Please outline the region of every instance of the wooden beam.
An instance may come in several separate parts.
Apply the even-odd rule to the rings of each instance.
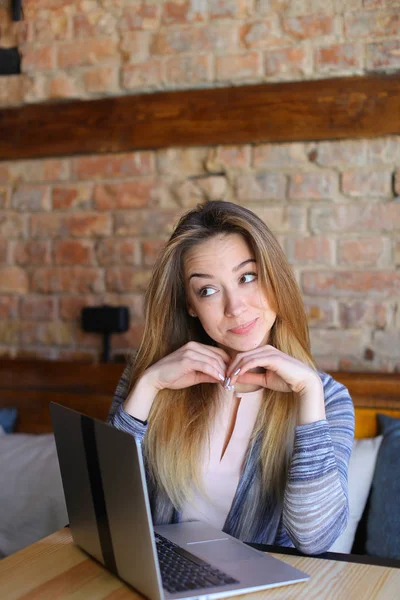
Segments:
[[[176,146],[188,146],[269,142],[283,142],[375,137],[400,133],[400,74],[395,74],[283,83],[157,93],[90,100],[39,104],[0,110],[0,159],[15,159],[95,153],[111,153]]]

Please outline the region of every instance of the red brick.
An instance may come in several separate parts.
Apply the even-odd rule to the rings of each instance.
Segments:
[[[51,263],[51,251],[50,242],[44,241],[28,240],[30,241],[22,241],[13,243],[11,252],[12,260],[18,265],[23,265],[21,266],[30,265],[43,266]]]
[[[130,7],[126,7],[123,11],[122,16],[119,22],[119,27],[121,31],[136,29],[145,29],[154,30],[159,26],[162,7],[156,4],[152,5],[143,2]]]
[[[100,64],[105,62],[109,63],[111,62],[115,63],[119,61],[119,54],[117,42],[109,37],[105,37],[86,40],[76,40],[72,42],[60,44],[58,47],[57,58],[57,67],[63,69],[73,67],[78,67],[95,65]]]
[[[21,299],[20,314],[20,318],[28,320],[30,319],[40,321],[49,321],[55,318],[56,312],[56,300],[55,298],[39,296],[28,296]]]
[[[369,237],[371,238],[351,239],[346,239],[338,240],[338,265],[367,266],[374,267],[388,265],[390,256],[390,245],[388,239],[380,237]]]
[[[349,171],[345,171],[342,175],[342,190],[344,194],[353,197],[392,197],[392,173],[388,171],[375,172]]]
[[[4,266],[0,268],[0,293],[10,293],[25,294],[28,290],[29,285],[28,276],[27,272],[23,269],[19,267],[15,266]]]
[[[86,240],[61,240],[54,243],[54,249],[53,247],[55,265],[86,265],[90,266],[95,264],[95,258],[93,242]]]
[[[224,199],[227,193],[228,186],[228,182],[226,176],[213,175],[209,175],[211,176],[200,177],[196,179],[196,184],[203,193],[207,200],[220,200]]]
[[[0,321],[0,344],[10,345],[10,346],[18,344],[19,340],[20,330],[20,325],[18,322]]]
[[[151,276],[151,270],[136,269],[131,267],[112,267],[107,269],[106,274],[106,282],[107,290],[114,292],[124,293],[125,292],[145,292]]]
[[[250,167],[251,153],[251,148],[249,145],[239,146],[225,145],[227,146],[219,146],[211,150],[207,162],[207,167],[209,171],[217,171],[221,170],[226,171],[233,169],[244,169]]]
[[[383,204],[368,204],[327,206],[323,207],[315,207],[310,210],[310,225],[313,232],[345,232],[385,231],[398,231],[400,228],[400,204],[396,202],[387,202]]]
[[[249,173],[238,176],[237,180],[237,196],[240,201],[256,201],[277,200],[281,200],[285,198],[286,188],[286,178],[283,174],[277,173]]]
[[[47,182],[64,180],[69,177],[69,163],[68,159],[35,159],[37,160],[17,161],[13,161],[9,162],[5,161],[0,163],[0,182],[15,184],[37,182]]]
[[[315,53],[315,69],[322,71],[336,71],[346,69],[350,67],[358,68],[362,68],[362,59],[363,53],[360,45],[347,43],[348,44],[336,44],[317,49]]]
[[[162,85],[162,65],[160,60],[154,59],[143,63],[135,64],[129,64],[122,67],[122,86],[126,89],[139,89],[156,88]]]
[[[40,12],[31,24],[33,30],[29,36],[31,41],[40,42],[48,42],[58,40],[64,41],[71,38],[71,34],[70,21],[68,13],[63,8],[49,11],[40,11]]]
[[[313,38],[332,34],[334,31],[335,18],[333,16],[322,14],[302,16],[296,17],[288,17],[283,19],[282,27],[285,32],[293,37],[300,40]]]
[[[135,208],[156,207],[168,203],[169,189],[165,183],[160,180],[151,178],[153,179],[140,179],[133,181],[122,183],[115,183],[99,184],[95,186],[94,195],[94,202],[97,210],[111,210]]]
[[[304,302],[308,323],[310,327],[333,327],[335,324],[335,304],[333,301],[323,298],[305,298]]]
[[[114,233],[117,236],[147,236],[168,234],[172,233],[173,228],[182,212],[180,211],[150,211],[137,209],[139,210],[125,212],[121,211],[116,213],[114,219],[115,226]]]
[[[12,195],[12,206],[14,210],[33,212],[33,211],[50,210],[50,188],[47,186],[34,185],[21,185],[15,188]]]
[[[148,31],[129,31],[122,34],[120,46],[121,55],[124,62],[130,62],[134,63],[141,62],[148,60],[150,55],[150,46],[152,39],[152,34]]]
[[[400,265],[400,239],[396,239],[395,241],[394,239],[394,263],[396,267],[399,267]]]
[[[0,209],[3,210],[10,207],[11,188],[9,187],[0,187]]]
[[[168,1],[164,3],[162,18],[162,23],[168,25],[179,24],[184,25],[191,22],[200,22],[205,20],[206,16],[205,4],[187,0],[185,1]]]
[[[372,347],[375,352],[379,355],[384,357],[388,357],[389,359],[398,361],[400,357],[400,331],[391,330],[389,331],[376,331],[374,335]]]
[[[108,154],[99,156],[79,157],[72,159],[72,173],[74,179],[83,180],[92,180],[120,178],[124,178],[141,175],[148,175],[153,173],[155,168],[154,163],[154,154],[150,151],[121,154]]]
[[[301,143],[285,143],[281,144],[262,144],[254,146],[253,151],[253,167],[256,169],[264,168],[281,169],[305,166],[308,161],[305,144]]]
[[[291,237],[287,240],[286,247],[286,251],[289,262],[293,264],[306,264],[310,263],[315,264],[333,264],[333,245],[332,240],[330,240],[325,237],[315,237],[295,238]]]
[[[0,238],[0,264],[4,264],[4,266],[7,262],[8,250],[8,242],[5,240],[1,240]]]
[[[7,77],[3,77],[2,85],[0,87],[0,107],[14,106],[24,103],[27,82],[27,78],[23,75],[8,75]]]
[[[0,319],[14,319],[17,317],[18,313],[19,302],[19,298],[13,295],[9,296],[1,294],[0,297]]]
[[[400,136],[389,136],[382,138],[378,138],[365,140],[366,148],[366,164],[369,166],[373,166],[382,164],[389,165],[392,169],[393,164],[397,164],[400,160]]]
[[[241,46],[247,48],[263,48],[280,47],[290,43],[290,39],[281,33],[276,15],[266,19],[253,21],[243,24],[240,28],[239,34]]]
[[[26,220],[24,216],[19,214],[9,212],[7,213],[0,214],[0,238],[19,238],[23,237],[25,232],[26,226]]]
[[[107,214],[85,213],[63,214],[52,213],[54,214],[40,214],[31,216],[31,235],[36,238],[47,237],[64,237],[68,236],[79,237],[88,237],[105,236],[111,234],[111,216]]]
[[[31,286],[33,292],[46,293],[58,293],[62,292],[73,293],[98,293],[104,290],[103,274],[100,268],[78,267],[48,268],[38,268],[33,273]]]
[[[180,183],[174,187],[174,194],[180,207],[187,209],[195,207],[198,203],[205,201],[205,195],[197,184],[197,180],[187,180],[182,183]]]
[[[206,170],[205,166],[206,164],[208,152],[207,148],[193,148],[170,148],[163,150],[159,150],[157,153],[157,161],[158,169],[161,174],[169,176],[173,174],[178,175],[181,179],[183,175],[191,176],[204,174]]]
[[[164,63],[165,74],[167,82],[173,84],[194,83],[207,82],[212,80],[212,55],[200,55],[198,56],[172,56],[167,58]]]
[[[111,232],[112,226],[111,215],[107,214],[95,214],[83,213],[81,214],[75,214],[70,216],[66,216],[64,221],[66,229],[70,235],[80,237],[89,237],[108,236]]]
[[[92,198],[93,188],[92,184],[69,184],[71,185],[54,186],[52,190],[52,209],[57,210],[79,209],[86,210],[92,208]]]
[[[253,11],[252,0],[208,0],[209,13],[210,19],[244,19],[249,16],[251,16]]]
[[[216,52],[228,52],[237,48],[237,35],[236,26],[231,23],[227,23],[213,24],[201,27],[184,27],[177,29],[163,29],[158,32],[154,39],[151,50],[154,55],[163,55],[181,53]]]
[[[280,50],[268,51],[265,56],[265,73],[267,76],[286,75],[295,75],[308,73],[311,69],[310,62],[306,49],[302,47],[293,47]]]
[[[363,349],[363,340],[358,331],[328,330],[313,329],[311,332],[311,346],[312,352],[319,366],[323,356],[329,358],[334,354],[339,357],[358,357]]]
[[[350,13],[345,16],[345,35],[350,38],[352,37],[359,39],[366,37],[377,37],[382,36],[386,37],[400,35],[400,15],[399,11],[374,11],[362,12],[358,11],[357,13]]]
[[[79,296],[75,295],[73,296],[60,297],[59,302],[59,314],[61,319],[66,320],[73,320],[75,321],[79,319],[81,315],[82,308],[89,306],[98,305],[98,299],[94,296]]]
[[[314,161],[317,165],[325,167],[350,167],[365,166],[367,157],[367,148],[365,140],[341,140],[339,141],[334,141],[318,142],[315,146],[315,157]]]
[[[146,266],[153,266],[158,256],[162,250],[165,246],[167,240],[156,239],[158,240],[146,240],[142,242],[141,247],[142,247],[143,263]]]
[[[21,50],[22,57],[21,66],[21,70],[25,73],[51,70],[55,68],[55,58],[54,54],[55,50],[53,46],[24,46]]]
[[[376,303],[369,301],[346,301],[342,302],[339,302],[339,314],[340,326],[347,329],[361,328],[365,327],[380,328],[385,328],[388,324],[388,307],[382,303]]]
[[[116,19],[111,13],[105,10],[93,10],[92,8],[89,13],[79,13],[73,16],[73,34],[74,38],[94,38],[104,36],[111,35],[115,32],[116,24]]]
[[[140,246],[138,240],[126,239],[116,239],[112,238],[100,241],[96,248],[96,253],[98,264],[102,266],[117,265],[134,265],[136,266],[140,264]]]
[[[302,273],[302,288],[304,293],[312,295],[337,297],[350,296],[365,296],[366,293],[371,297],[375,296],[388,297],[398,295],[400,290],[400,273],[387,271],[345,271],[341,272],[307,271]]]
[[[366,50],[366,65],[367,69],[390,68],[400,68],[400,40],[394,40],[392,41],[385,41],[380,43],[368,44]]]
[[[21,343],[24,345],[33,345],[37,344],[55,346],[70,346],[74,341],[75,324],[67,323],[60,321],[44,322],[34,322],[22,322],[21,327]]]
[[[112,92],[119,92],[120,88],[119,81],[119,70],[114,67],[98,67],[84,73],[82,79],[85,90],[90,93],[104,93],[109,94]]]
[[[262,66],[261,55],[257,52],[247,52],[246,54],[238,55],[234,55],[230,54],[221,56],[216,56],[215,62],[216,74],[216,78],[220,80],[226,80],[253,79],[259,77],[262,71]]]
[[[327,199],[332,198],[337,194],[338,186],[336,173],[324,172],[309,172],[311,173],[298,174],[291,176],[289,188],[289,197],[294,200],[307,199]]]
[[[82,95],[80,88],[77,84],[77,80],[71,75],[69,75],[64,72],[59,72],[54,76],[49,78],[47,82],[46,93],[47,99],[77,98]]]
[[[250,204],[246,206],[260,217],[267,225],[271,229],[275,235],[290,233],[292,232],[298,234],[305,231],[307,222],[307,209],[303,206],[289,206],[285,205],[273,206],[268,206],[261,204]]]

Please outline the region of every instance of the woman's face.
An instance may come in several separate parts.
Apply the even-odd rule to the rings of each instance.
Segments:
[[[236,352],[248,351],[267,343],[271,329],[276,319],[276,314],[271,308],[267,298],[258,280],[258,267],[252,252],[243,236],[239,234],[221,234],[197,245],[187,252],[184,262],[185,288],[188,310],[198,318],[207,334],[220,346]]]

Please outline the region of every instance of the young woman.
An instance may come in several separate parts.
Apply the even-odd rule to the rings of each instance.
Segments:
[[[251,211],[232,203],[216,201],[200,205],[182,217],[157,262],[145,297],[145,327],[142,343],[131,365],[127,367],[118,386],[109,415],[109,423],[141,440],[148,472],[148,481],[154,524],[161,524],[196,519],[207,521],[243,541],[293,546],[309,554],[326,552],[346,526],[348,514],[347,474],[354,429],[354,410],[348,391],[328,375],[317,371],[310,352],[307,323],[300,292],[282,249],[267,226]]]

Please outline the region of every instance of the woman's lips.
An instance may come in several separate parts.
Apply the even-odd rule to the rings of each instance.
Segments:
[[[251,331],[255,324],[258,319],[257,317],[256,319],[234,328],[227,330],[231,333],[239,335],[245,335],[249,333]]]

